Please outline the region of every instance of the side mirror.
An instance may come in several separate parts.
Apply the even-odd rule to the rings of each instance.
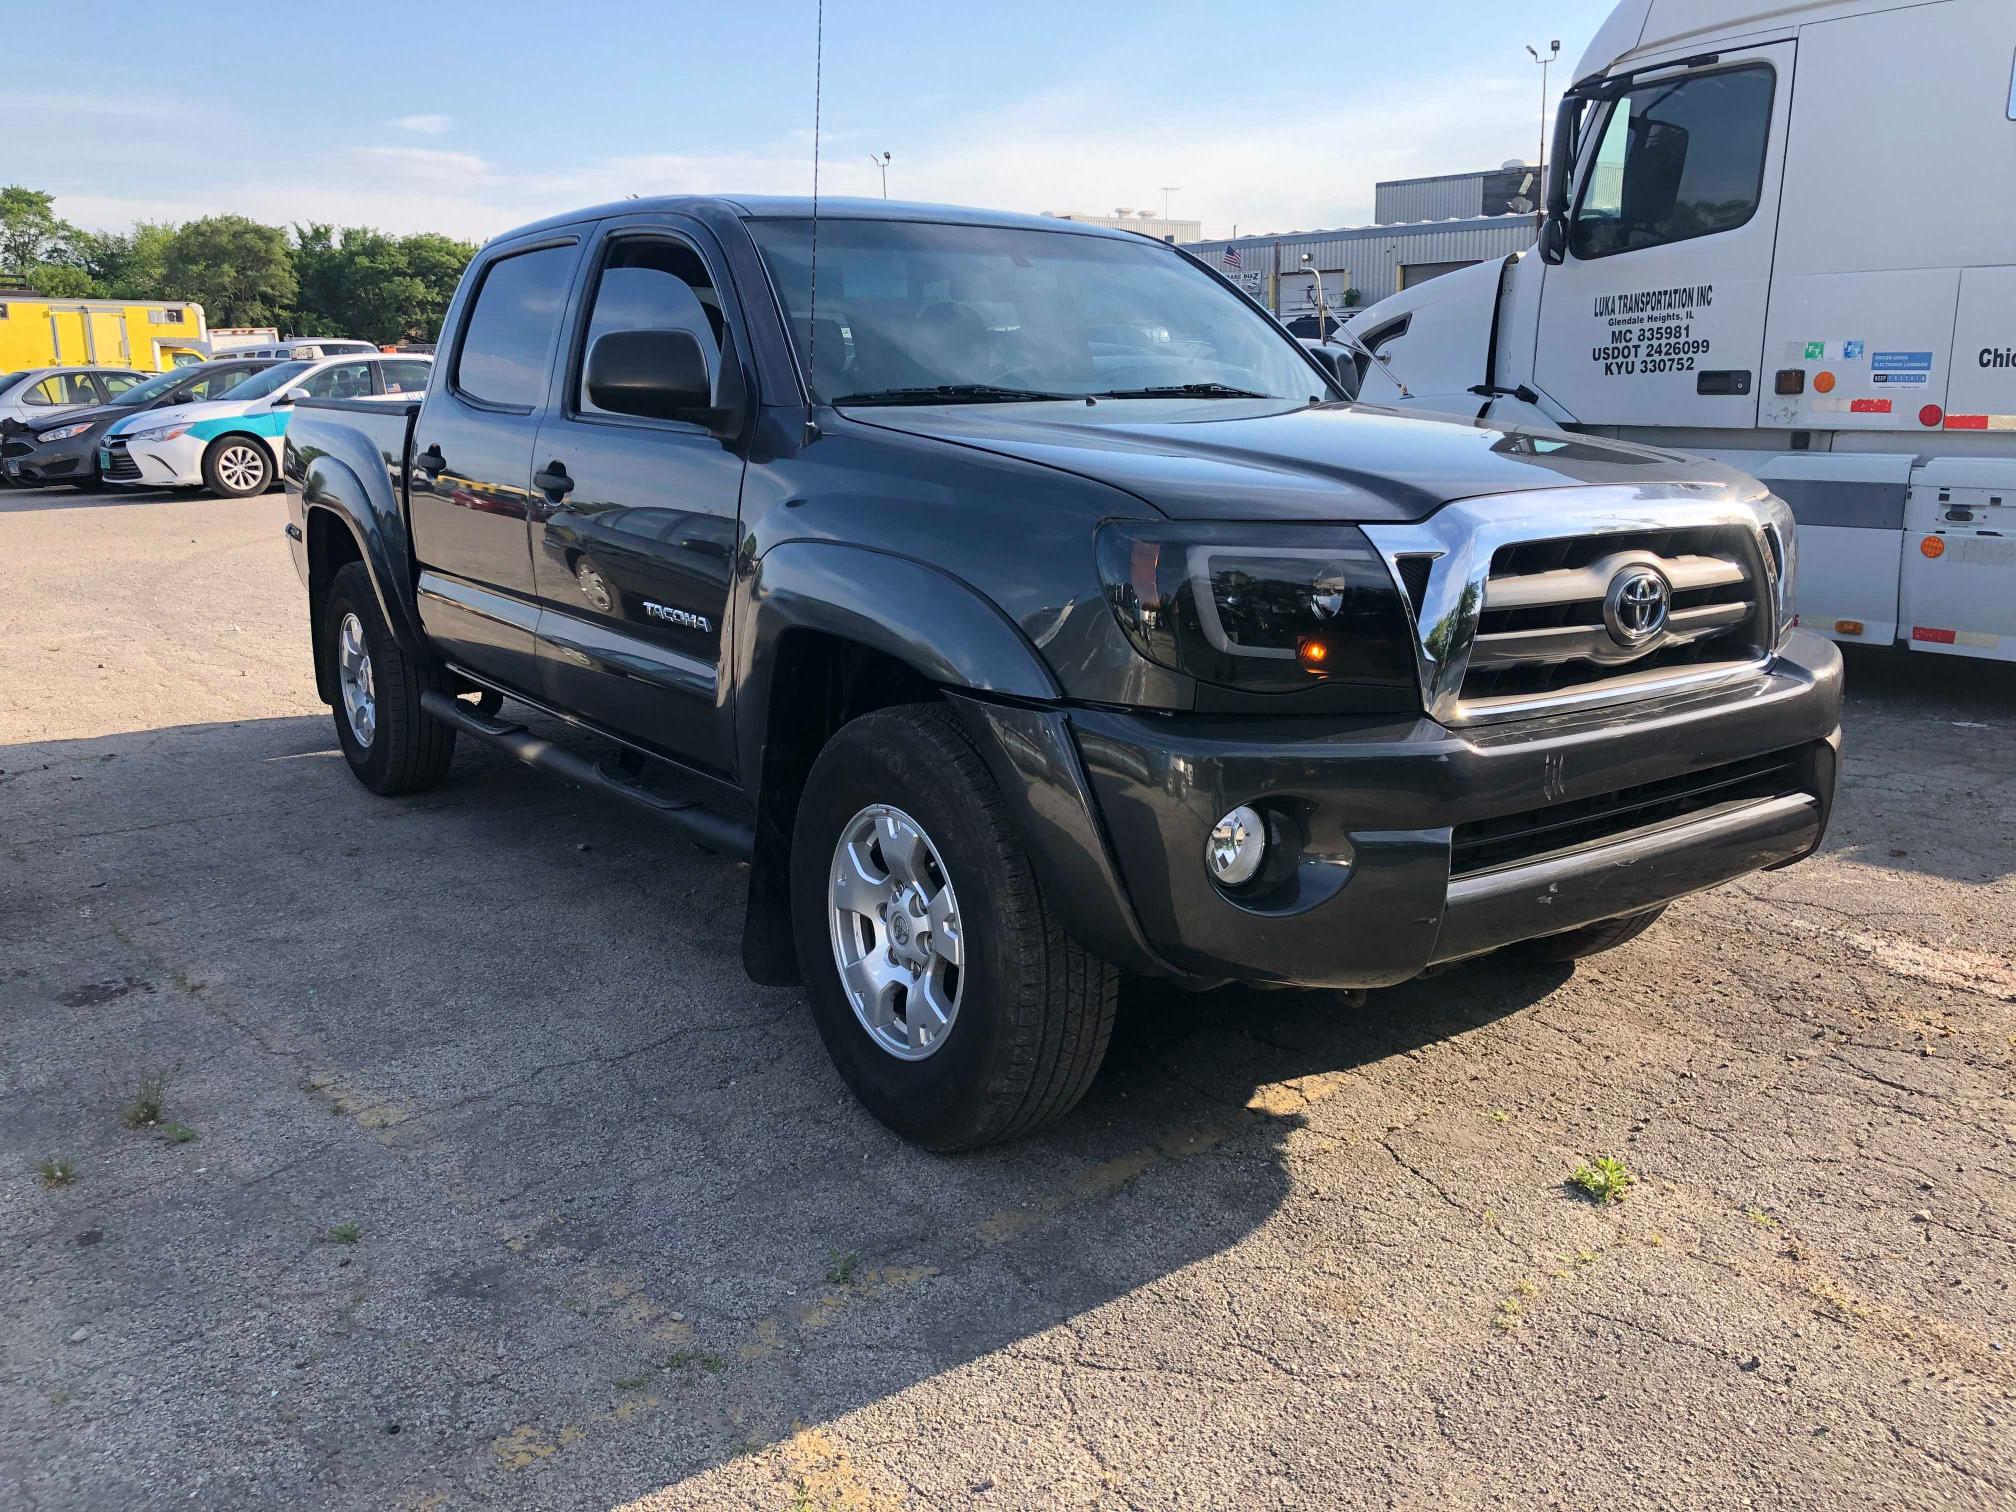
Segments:
[[[1538,250],[1541,260],[1548,265],[1559,265],[1564,262],[1568,240],[1566,218],[1550,214],[1542,223],[1538,239]]]
[[[706,357],[696,336],[691,331],[658,329],[611,332],[598,339],[587,356],[586,385],[589,400],[599,409],[647,418],[698,423],[717,430],[730,420],[732,412],[714,407],[712,385]]]
[[[290,406],[300,401],[311,399],[313,395],[304,387],[297,386],[286,389],[274,399],[273,404],[278,407]]]

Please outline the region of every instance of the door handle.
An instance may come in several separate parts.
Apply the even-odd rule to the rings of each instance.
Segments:
[[[562,462],[555,460],[548,463],[546,467],[532,476],[534,485],[556,503],[573,489],[574,482]]]
[[[446,470],[447,464],[437,444],[430,444],[425,450],[414,455],[412,461],[415,468],[428,476],[430,480]]]

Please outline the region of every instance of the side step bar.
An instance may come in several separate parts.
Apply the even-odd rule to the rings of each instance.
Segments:
[[[716,813],[692,801],[659,794],[628,781],[572,751],[532,733],[524,726],[484,716],[471,706],[440,692],[422,692],[421,707],[434,717],[572,785],[621,800],[661,818],[697,847],[746,860],[753,852],[754,832],[752,824]]]

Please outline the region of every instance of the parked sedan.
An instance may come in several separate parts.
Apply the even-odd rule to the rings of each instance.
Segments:
[[[272,360],[223,359],[156,374],[119,394],[110,404],[66,411],[44,422],[8,434],[0,444],[0,470],[8,483],[26,487],[65,483],[86,489],[101,483],[97,459],[102,439],[113,424],[138,412],[220,399],[255,373],[275,365]]]
[[[71,366],[38,368],[0,375],[0,425],[10,420],[34,426],[66,410],[109,404],[127,389],[141,382],[147,374],[128,368]]]
[[[279,451],[296,398],[411,401],[426,389],[432,361],[426,357],[374,354],[277,363],[247,379],[221,399],[131,415],[108,428],[98,454],[98,468],[107,483],[152,487],[204,487],[220,497],[241,498],[266,492],[278,477]]]

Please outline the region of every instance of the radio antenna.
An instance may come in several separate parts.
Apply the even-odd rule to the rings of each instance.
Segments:
[[[809,308],[808,312],[807,387],[810,395],[816,371],[816,349],[817,319],[816,315],[821,127],[823,83],[823,0],[818,0],[815,27],[815,112]],[[808,440],[817,434],[816,424],[808,418]]]

